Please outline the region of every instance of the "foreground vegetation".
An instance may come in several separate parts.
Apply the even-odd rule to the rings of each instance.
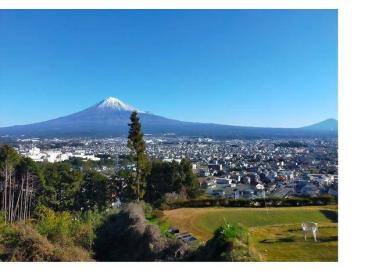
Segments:
[[[187,208],[167,211],[163,212],[153,208],[147,203],[128,203],[121,209],[98,213],[89,211],[81,213],[57,212],[45,207],[38,207],[36,217],[25,222],[12,224],[6,223],[3,217],[0,223],[0,261],[174,261],[337,261],[337,210],[334,206],[322,207],[276,208],[267,209],[255,208]],[[306,242],[303,238],[300,224],[304,219],[319,222],[319,242],[313,242],[310,236]],[[197,246],[187,245],[167,231],[172,226],[180,228],[182,232],[189,232],[201,240]]]
[[[19,222],[11,224],[5,222],[5,218],[2,212],[0,222],[0,261],[92,261],[92,247],[95,235],[95,227],[99,222],[100,216],[94,213],[88,212],[81,214],[72,214],[68,212],[57,213],[45,207],[38,207],[35,219],[30,219],[24,222]]]

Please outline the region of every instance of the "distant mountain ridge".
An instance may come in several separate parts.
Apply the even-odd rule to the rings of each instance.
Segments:
[[[315,124],[303,127],[303,129],[316,130],[334,131],[337,131],[338,129],[338,121],[335,119],[330,118]]]
[[[186,122],[167,118],[153,114],[144,112],[113,97],[109,97],[95,105],[76,113],[50,120],[32,124],[15,126],[0,128],[0,136],[12,136],[17,137],[21,136],[34,137],[107,137],[126,136],[128,131],[128,124],[131,112],[136,110],[139,114],[144,133],[157,135],[164,134],[173,134],[181,136],[198,136],[232,138],[251,138],[274,137],[288,137],[337,136],[337,120],[333,119],[329,119],[312,125],[300,128],[275,128],[253,127],[238,126],[206,123]]]

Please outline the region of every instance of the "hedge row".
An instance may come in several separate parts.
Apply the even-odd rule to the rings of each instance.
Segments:
[[[275,198],[271,198],[261,199],[263,198],[247,200],[249,199],[207,199],[191,200],[166,204],[172,209],[184,207],[213,207],[217,206],[228,207],[267,207],[265,206],[274,207],[286,207],[301,206],[322,205],[326,205],[337,202],[335,199],[329,196],[322,196],[320,197],[309,197],[303,198],[295,197],[284,199]]]

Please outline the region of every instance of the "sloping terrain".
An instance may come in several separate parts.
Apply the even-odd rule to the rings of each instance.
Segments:
[[[253,253],[256,260],[261,261],[337,261],[338,257],[338,239],[337,210],[335,206],[319,207],[314,207],[266,208],[183,208],[165,211],[165,221],[171,225],[178,228],[182,231],[191,233],[201,240],[206,241],[213,236],[213,232],[220,226],[227,223],[240,226],[244,228],[248,231],[250,237],[249,242],[250,249]],[[301,228],[301,222],[311,221],[319,223],[319,241],[314,243],[309,233],[307,242],[304,240]]]

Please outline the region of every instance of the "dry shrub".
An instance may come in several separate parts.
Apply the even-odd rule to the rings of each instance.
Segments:
[[[95,258],[100,261],[147,261],[176,260],[175,254],[184,245],[182,242],[168,239],[162,235],[159,229],[156,225],[151,224],[146,220],[142,205],[138,203],[130,203],[124,206],[123,210],[119,213],[111,216],[98,228],[95,242],[93,246],[95,254]]]
[[[30,225],[21,224],[13,225],[7,234],[2,236],[2,248],[0,252],[1,260],[6,261],[29,262],[47,262],[51,261],[55,262],[60,261],[90,261],[92,260],[88,252],[76,246],[61,246],[53,244],[45,237],[40,234]]]
[[[56,261],[57,259],[54,253],[54,247],[46,238],[42,236],[35,230],[29,226],[25,225],[15,225],[16,232],[12,241],[5,243],[6,250],[5,255],[5,260],[8,261],[48,261]]]
[[[87,251],[77,246],[66,246],[64,247],[56,246],[55,251],[55,256],[57,260],[57,261],[68,262],[86,262],[93,261],[93,260],[90,255]]]

